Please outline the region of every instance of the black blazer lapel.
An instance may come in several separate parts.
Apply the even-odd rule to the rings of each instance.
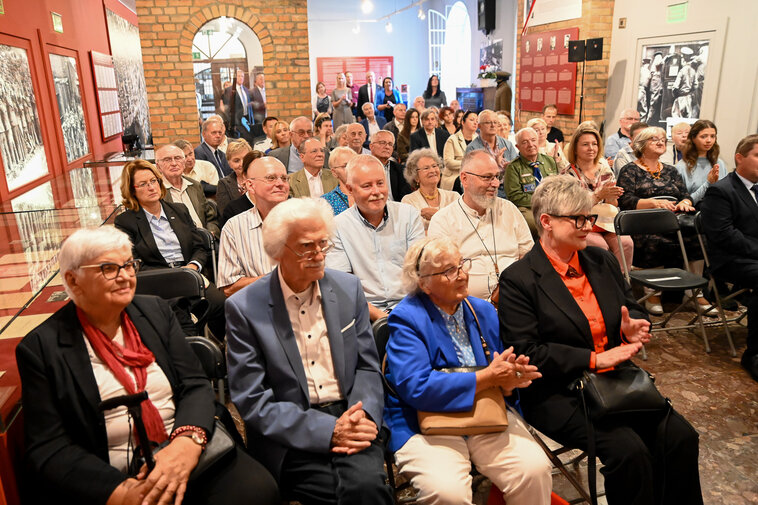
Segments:
[[[305,373],[302,362],[300,353],[285,304],[279,279],[277,266],[271,274],[269,308],[269,310],[278,339],[283,348],[292,369],[297,378],[307,404],[310,398],[307,386]]]
[[[142,239],[147,254],[145,254],[143,260],[145,260],[146,264],[155,263],[159,263],[168,266],[158,248],[153,235],[152,230],[143,210],[142,209],[135,211],[127,211],[129,212],[133,212],[139,233]]]
[[[734,171],[727,175],[731,177],[731,181],[735,191],[745,206],[754,216],[758,216],[758,205],[749,193],[749,191]]]
[[[222,171],[216,158],[214,155],[214,153],[211,149],[209,145],[202,141],[201,146],[206,152],[208,157],[208,159],[217,169],[221,173]]]
[[[590,345],[594,346],[592,338],[590,327],[586,317],[551,264],[541,246],[538,242],[533,249],[534,254],[530,255],[530,261],[532,269],[540,276],[538,283],[539,288],[543,293],[571,322]]]
[[[348,386],[346,383],[346,365],[344,341],[339,316],[339,306],[337,297],[328,279],[325,275],[319,282],[322,299],[322,310],[326,325],[331,351],[334,369],[343,392],[348,391]]]

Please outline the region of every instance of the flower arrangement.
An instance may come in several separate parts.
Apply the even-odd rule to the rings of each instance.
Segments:
[[[493,65],[482,65],[479,69],[480,71],[476,78],[483,79],[496,79],[497,77],[496,73],[495,73],[498,69]]]

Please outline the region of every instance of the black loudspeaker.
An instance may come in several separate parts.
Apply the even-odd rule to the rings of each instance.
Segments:
[[[603,46],[603,38],[594,38],[592,39],[587,39],[586,52],[586,60],[591,61],[602,60]]]
[[[585,59],[585,40],[570,40],[569,43],[569,49],[568,62],[583,62]]]
[[[478,0],[478,29],[487,33],[495,29],[495,8],[496,0]]]

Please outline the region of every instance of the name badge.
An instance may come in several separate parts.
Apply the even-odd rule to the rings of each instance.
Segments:
[[[522,185],[523,192],[531,193],[535,191],[536,187],[536,183],[533,183],[529,184]]]

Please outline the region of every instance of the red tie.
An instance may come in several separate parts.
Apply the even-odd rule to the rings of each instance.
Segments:
[[[369,83],[367,83],[367,87],[369,88],[369,100],[372,104],[374,102],[373,93],[373,85],[372,85]]]

